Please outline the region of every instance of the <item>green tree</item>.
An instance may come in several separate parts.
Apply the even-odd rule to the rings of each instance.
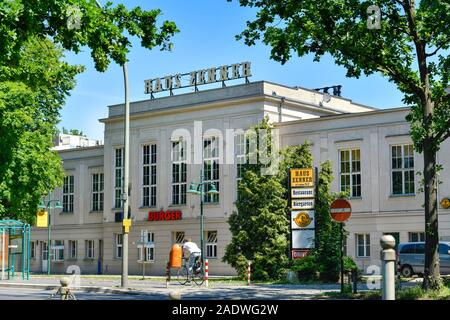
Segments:
[[[86,135],[81,131],[77,129],[68,129],[64,127],[62,127],[61,133],[58,129],[57,132],[58,133],[60,133],[73,135],[86,137]]]
[[[333,282],[337,280],[339,276],[341,243],[340,242],[340,232],[339,225],[331,220],[330,213],[330,208],[331,202],[340,196],[345,196],[345,194],[335,194],[331,193],[331,184],[333,180],[333,174],[331,162],[327,161],[321,164],[317,182],[318,186],[317,199],[315,210],[316,228],[316,248],[310,251],[311,259],[306,263],[315,265],[314,270],[320,272],[320,280]],[[283,186],[288,186],[288,178],[287,176],[288,168],[306,168],[313,167],[313,159],[311,151],[311,145],[308,141],[301,145],[295,146],[288,146],[281,151],[282,159],[278,176]],[[288,205],[285,211],[289,220],[290,210]],[[285,197],[288,198],[289,191],[286,187]]]
[[[9,217],[28,221],[32,220],[41,197],[57,186],[61,185],[63,174],[60,156],[49,149],[52,147],[52,139],[59,116],[59,110],[65,97],[75,84],[75,75],[83,69],[61,62],[62,50],[56,48],[51,41],[43,39],[30,39],[24,46],[14,68],[4,66],[0,66],[0,133],[2,148],[0,155],[0,218]]]
[[[103,7],[99,7],[98,2],[93,0],[10,0],[0,2],[0,48],[0,65],[15,63],[19,57],[24,43],[31,37],[50,37],[53,42],[60,44],[64,49],[79,53],[83,47],[89,48],[97,70],[105,71],[112,60],[122,66],[127,60],[126,56],[131,46],[130,36],[138,36],[141,40],[141,46],[150,49],[159,46],[164,50],[171,47],[170,39],[178,30],[174,22],[164,21],[158,27],[157,20],[161,13],[159,9],[145,11],[138,7],[128,10],[122,3],[114,7],[111,2],[107,2]]]
[[[330,204],[339,196],[331,193],[331,184],[333,180],[333,175],[332,166],[330,161],[325,161],[321,166],[318,176],[318,185],[317,200],[315,209],[316,225],[316,247],[313,252],[317,257],[318,268],[321,280],[333,282],[337,281],[339,277],[340,267],[340,254],[341,250],[340,227],[338,223],[332,221],[330,214]]]
[[[50,151],[52,138],[57,132],[56,125],[59,121],[60,111],[70,91],[75,85],[74,77],[84,69],[79,66],[72,66],[63,61],[62,49],[78,52],[89,49],[97,71],[105,71],[112,60],[122,66],[127,61],[126,56],[131,46],[130,37],[137,36],[141,41],[142,46],[149,49],[156,47],[166,50],[172,47],[171,38],[178,30],[175,24],[169,21],[157,22],[161,10],[144,11],[138,7],[128,10],[121,4],[114,7],[110,1],[100,8],[96,1],[84,0],[9,0],[0,2],[0,86],[0,140],[2,144],[2,151],[0,155],[0,217],[8,217],[32,221],[40,198],[61,184],[63,174],[60,159],[57,154]]]
[[[245,277],[247,270],[247,262],[252,260],[252,277],[257,280],[280,279],[288,262],[287,258],[289,223],[286,214],[287,202],[285,196],[286,191],[276,175],[261,175],[261,165],[259,160],[257,163],[244,165],[244,173],[238,187],[239,196],[236,205],[238,211],[231,214],[228,221],[232,235],[231,242],[227,245],[223,261],[233,266],[241,277]],[[263,130],[270,132],[272,128],[267,118],[254,128],[257,135]],[[261,154],[259,142],[254,153],[260,160]],[[271,140],[270,135],[267,136],[269,146]],[[249,153],[249,158],[253,157]]]
[[[316,62],[326,53],[330,54],[337,64],[347,68],[347,76],[359,78],[362,73],[368,75],[379,73],[395,84],[404,95],[404,102],[413,108],[407,119],[411,125],[411,134],[416,151],[423,153],[424,161],[423,177],[424,181],[426,250],[425,259],[425,275],[423,285],[425,289],[435,289],[441,286],[438,251],[437,176],[436,154],[442,142],[450,136],[450,102],[444,90],[449,85],[450,57],[447,53],[450,46],[450,31],[448,24],[450,13],[448,2],[436,0],[377,0],[372,2],[352,0],[266,0],[239,0],[241,6],[256,7],[258,11],[256,19],[247,23],[247,28],[236,38],[243,39],[247,45],[253,45],[262,38],[263,42],[271,47],[271,58],[284,64],[295,53],[300,57],[312,53]],[[381,18],[379,27],[372,22],[377,18],[369,9],[369,5],[376,5],[380,12]]]

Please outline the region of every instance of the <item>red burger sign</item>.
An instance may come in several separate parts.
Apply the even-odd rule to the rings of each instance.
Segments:
[[[179,210],[175,210],[171,211],[169,210],[167,211],[150,211],[148,214],[148,221],[162,221],[181,220],[182,218],[182,212]]]

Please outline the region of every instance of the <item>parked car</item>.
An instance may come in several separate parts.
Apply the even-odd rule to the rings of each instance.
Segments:
[[[425,242],[409,242],[407,243],[399,243],[397,251],[397,257],[399,270],[402,276],[406,277],[410,277],[416,274],[419,275],[423,275],[424,271],[425,249]],[[440,270],[441,274],[445,275],[450,274],[450,242],[439,242],[439,248]]]

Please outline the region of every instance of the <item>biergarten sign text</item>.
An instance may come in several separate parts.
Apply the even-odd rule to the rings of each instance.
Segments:
[[[151,97],[154,98],[153,94],[165,91],[170,91],[171,96],[174,89],[178,89],[190,87],[195,87],[195,91],[198,91],[197,86],[202,85],[220,82],[222,82],[222,86],[225,86],[225,81],[245,78],[247,83],[249,77],[252,76],[251,69],[251,62],[243,62],[234,64],[215,67],[184,73],[180,73],[159,78],[149,79],[144,81],[145,87],[145,94],[151,94]]]

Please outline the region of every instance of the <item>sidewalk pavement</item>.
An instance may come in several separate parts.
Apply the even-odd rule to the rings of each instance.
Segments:
[[[183,286],[178,283],[176,277],[172,277],[170,284],[166,288],[166,281],[165,277],[146,277],[143,281],[141,276],[129,276],[129,284],[128,289],[120,288],[120,276],[108,275],[82,275],[78,287],[72,280],[71,287],[73,292],[102,293],[103,294],[164,295],[168,297],[174,293],[178,294],[202,297],[205,295],[212,298],[217,297],[228,299],[241,299],[247,296],[265,299],[270,298],[281,299],[293,297],[298,297],[309,296],[322,293],[328,291],[339,291],[340,284],[253,284],[248,287],[244,281],[240,281],[215,277],[216,281],[209,280],[209,287],[192,285],[190,286]],[[23,280],[18,276],[14,279],[0,281],[0,287],[20,288],[50,290],[56,291],[60,286],[60,279],[64,277],[71,277],[71,275],[56,275],[52,276],[42,275],[31,275],[29,280]],[[367,290],[367,286],[363,283],[358,285],[358,291]],[[404,283],[406,287],[414,283]]]

